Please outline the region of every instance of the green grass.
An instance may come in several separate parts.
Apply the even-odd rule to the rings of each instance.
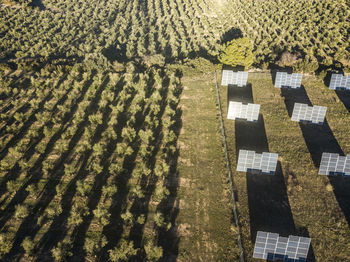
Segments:
[[[179,137],[180,154],[179,163],[179,193],[178,197],[180,205],[179,214],[176,221],[179,229],[180,239],[178,261],[238,261],[237,236],[233,230],[231,220],[231,208],[229,190],[222,148],[219,121],[217,117],[218,111],[216,104],[214,74],[196,74],[183,77],[184,90],[182,94],[181,105],[183,112],[182,118],[183,124],[181,133]]]

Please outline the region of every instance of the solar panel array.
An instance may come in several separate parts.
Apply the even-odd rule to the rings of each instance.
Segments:
[[[327,107],[319,106],[309,106],[306,104],[299,103],[295,103],[294,106],[293,113],[291,119],[293,121],[298,121],[296,122],[305,121],[311,122],[317,124],[323,124],[326,115]]]
[[[253,258],[264,259],[270,261],[274,261],[278,260],[292,262],[305,262],[307,258],[308,251],[310,246],[311,239],[310,238],[295,236],[292,235],[288,237],[280,237],[279,234],[260,231],[258,231],[254,249]]]
[[[277,166],[278,154],[274,153],[263,152],[262,154],[255,153],[254,151],[243,150],[239,150],[239,154],[237,167],[237,171],[247,172],[250,171],[256,170],[261,172],[261,173],[274,175]]]
[[[344,156],[340,156],[339,154],[333,153],[323,153],[322,156],[319,170],[319,174],[322,175],[337,175],[337,174],[341,175],[350,176],[350,155]]]
[[[233,85],[238,85],[236,86],[242,87],[246,86],[248,77],[248,72],[244,72],[240,71],[238,72],[234,72],[231,70],[223,70],[222,75],[222,80],[221,84],[222,86]]]
[[[350,90],[350,76],[344,76],[341,74],[332,74],[330,84],[329,89],[335,90],[337,89],[341,89]]]
[[[228,110],[227,119],[231,119],[234,120],[238,118],[241,119],[245,119],[249,121],[257,121],[259,117],[260,106],[261,105],[248,103],[247,105],[242,104],[244,103],[230,101]]]
[[[289,74],[285,72],[277,72],[276,74],[275,87],[280,88],[286,87],[290,87],[294,89],[300,88],[301,86],[302,78],[302,74],[292,73],[294,74]]]

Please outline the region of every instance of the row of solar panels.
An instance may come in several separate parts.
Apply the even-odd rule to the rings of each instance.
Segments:
[[[332,74],[330,84],[329,89],[334,90],[340,89],[343,90],[350,90],[350,76],[344,76],[341,74]]]
[[[276,153],[263,152],[261,155],[253,151],[243,150],[239,150],[238,160],[237,167],[236,171],[247,172],[254,172],[258,171],[259,173],[273,175],[275,172],[277,165],[278,158],[278,154]],[[341,156],[335,153],[330,153],[324,152],[322,155],[319,171],[319,175],[339,175],[350,176],[350,155],[345,156]]]
[[[242,104],[244,103],[230,101],[229,104],[227,116],[227,119],[235,120],[236,119],[244,119],[250,121],[257,121],[259,116],[260,106],[259,104],[253,104],[249,103],[246,105]]]
[[[322,175],[338,175],[350,176],[350,155],[344,156],[340,156],[339,154],[333,153],[323,153],[322,156],[319,170],[319,174]]]
[[[247,86],[248,72],[244,72],[240,71],[238,72],[234,72],[231,70],[223,70],[222,75],[222,80],[221,84],[222,86],[235,85],[241,87]]]
[[[253,254],[253,258],[263,259],[271,261],[302,262],[306,262],[308,251],[310,246],[311,240],[310,238],[296,236],[282,237],[278,235],[280,234],[258,231],[254,249]]]
[[[259,173],[274,175],[277,165],[278,158],[278,154],[274,153],[264,152],[261,154],[259,154],[253,151],[243,150],[239,150],[239,154],[237,167],[237,171],[246,172],[250,172],[259,171]]]
[[[296,73],[289,74],[285,72],[276,72],[275,87],[278,88],[291,87],[289,88],[297,89],[301,87],[302,79],[302,74]],[[221,86],[235,85],[241,87],[247,86],[248,72],[243,72],[241,71],[235,72],[231,70],[223,70],[222,75],[222,79]],[[332,74],[329,89],[336,90],[338,89],[343,90],[350,90],[350,76],[344,76],[341,74]]]
[[[307,104],[295,103],[291,120],[299,122],[309,122],[321,125],[323,124],[326,116],[327,107],[319,106],[308,106]],[[229,101],[228,113],[227,114],[227,119],[233,120],[240,119],[244,119],[248,121],[258,121],[260,108],[260,104],[253,104],[249,103],[246,105],[240,102]]]
[[[306,104],[299,103],[295,103],[294,106],[293,113],[291,119],[293,121],[299,122],[303,121],[310,122],[316,124],[322,125],[324,122],[326,114],[327,108],[328,107],[318,106],[309,106]]]
[[[301,87],[302,78],[302,74],[292,73],[294,74],[288,74],[285,72],[278,72],[276,73],[275,86],[277,88],[290,87],[294,89],[297,89]]]

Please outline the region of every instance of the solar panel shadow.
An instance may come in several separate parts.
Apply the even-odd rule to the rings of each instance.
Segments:
[[[343,104],[350,114],[350,91],[336,90],[335,92],[337,95],[339,99]]]
[[[246,175],[248,200],[250,223],[251,240],[254,242],[257,230],[262,230],[282,233],[286,235],[295,233],[295,226],[288,198],[283,174],[279,162],[274,176],[257,175],[249,172]],[[256,151],[258,153],[269,152],[269,148],[265,128],[264,117],[260,115],[258,122],[250,122],[238,120],[235,121],[236,153],[241,149]],[[253,96],[252,89],[250,88],[244,93],[234,90],[228,93],[228,97],[233,100],[240,99],[246,101],[253,102]]]

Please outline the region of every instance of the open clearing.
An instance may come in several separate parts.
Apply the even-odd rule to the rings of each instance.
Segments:
[[[182,110],[182,131],[179,137],[180,154],[179,163],[179,194],[180,208],[177,220],[178,227],[181,228],[178,261],[238,261],[238,253],[235,232],[231,230],[231,206],[224,159],[222,149],[220,129],[216,104],[214,73],[208,74],[197,74],[193,77],[184,76],[183,81],[184,88],[180,103]]]

